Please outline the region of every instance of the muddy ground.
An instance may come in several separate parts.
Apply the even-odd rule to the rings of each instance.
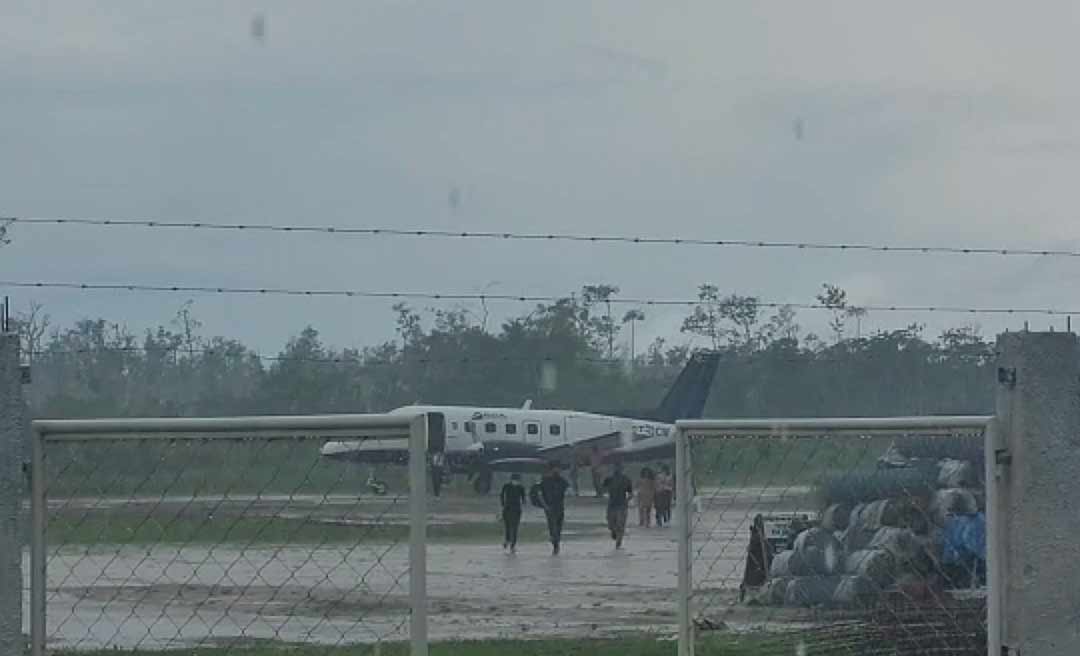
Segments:
[[[52,647],[175,647],[226,642],[235,639],[263,639],[330,644],[406,639],[408,634],[408,545],[404,543],[314,544],[225,543],[206,545],[51,545],[48,572],[48,632]],[[604,527],[604,505],[600,499],[571,499],[567,513],[568,531],[562,555],[553,556],[547,543],[520,544],[517,555],[505,554],[499,543],[433,543],[428,546],[428,591],[432,639],[551,636],[596,637],[643,631],[671,634],[675,623],[676,539],[675,529],[641,528],[631,521],[624,550],[616,551]],[[694,571],[699,604],[714,614],[731,609],[742,573],[750,519],[757,511],[807,509],[806,489],[703,489],[701,510],[695,517]],[[407,523],[405,499],[330,497],[232,497],[231,498],[53,499],[53,513],[88,507],[99,513],[134,513],[151,518],[183,512],[238,512],[249,516],[304,517],[310,521]],[[431,504],[431,522],[472,525],[495,522],[493,499],[443,498]],[[723,613],[730,628],[758,626],[776,616],[743,611]],[[524,522],[543,525],[543,513],[530,509]]]

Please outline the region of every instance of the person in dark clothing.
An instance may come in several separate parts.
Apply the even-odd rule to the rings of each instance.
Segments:
[[[634,484],[624,473],[620,463],[615,463],[613,474],[604,480],[603,487],[608,496],[607,515],[607,524],[616,549],[621,549],[626,527],[629,501],[634,496]]]
[[[501,508],[501,513],[505,529],[504,550],[509,549],[511,553],[516,553],[516,546],[519,528],[526,497],[525,489],[520,480],[520,474],[511,474],[511,480],[503,486],[500,494]]]
[[[773,556],[772,548],[765,535],[765,528],[763,516],[759,514],[755,516],[752,525],[743,579],[740,588],[740,601],[744,601],[747,590],[759,588],[766,583]]]
[[[596,497],[600,499],[604,494],[603,482],[604,456],[597,446],[593,445],[589,459],[590,470]]]
[[[541,497],[547,520],[550,540],[553,548],[553,554],[558,555],[560,551],[561,536],[565,512],[565,495],[569,484],[561,475],[558,464],[553,462],[549,464],[544,477],[540,484]]]
[[[671,512],[674,487],[673,480],[668,465],[662,465],[660,473],[656,476],[656,513],[657,525],[661,527],[671,522]]]
[[[442,485],[444,481],[445,473],[445,455],[442,451],[433,453],[430,460],[431,464],[432,490],[435,497],[440,497]]]

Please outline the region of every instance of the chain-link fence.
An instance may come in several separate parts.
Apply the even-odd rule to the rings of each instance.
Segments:
[[[424,616],[413,601],[422,582],[424,530],[417,532],[411,516],[423,507],[410,502],[410,477],[425,471],[405,467],[410,447],[421,452],[427,434],[410,425],[411,417],[345,416],[263,419],[36,422],[34,470],[34,535],[31,615],[34,653],[49,649],[158,649],[211,646],[238,647],[269,641],[331,645],[402,642],[425,637],[423,626],[409,626]],[[404,453],[401,464],[382,467],[376,481],[355,467],[335,466],[320,457],[320,447],[330,436],[391,438]]]
[[[676,511],[661,527],[657,513],[639,513],[640,495],[631,502],[625,543],[616,548],[608,532],[608,500],[597,495],[588,468],[566,468],[569,485],[560,553],[552,554],[546,513],[526,502],[516,550],[506,546],[498,496],[509,474],[497,475],[491,495],[478,495],[464,475],[447,477],[437,498],[408,491],[428,488],[427,437],[409,417],[344,416],[266,419],[37,422],[35,434],[31,618],[34,648],[113,648],[238,647],[257,643],[339,645],[413,642],[416,655],[426,649],[430,611],[432,639],[573,637],[579,639],[649,634],[668,639],[683,622],[682,647],[730,649],[744,642],[756,654],[892,654],[973,654],[985,652],[986,588],[984,438],[988,418],[682,422],[675,471]],[[375,469],[321,457],[324,442],[363,436],[391,439],[416,457]],[[520,482],[527,490],[539,477],[527,473]],[[638,464],[626,470],[638,479]]]
[[[588,640],[632,636],[670,639],[675,627],[676,533],[669,522],[660,527],[639,511],[637,498],[628,502],[629,525],[618,549],[608,532],[608,499],[597,491],[589,467],[562,461],[567,487],[558,554],[553,553],[548,513],[525,498],[516,546],[506,545],[500,492],[511,480],[510,472],[494,473],[490,493],[480,494],[466,474],[446,472],[436,495],[429,459],[381,466],[324,457],[369,428],[322,430],[260,426],[264,419],[36,421],[34,476],[35,535],[31,613],[35,649],[164,649],[206,646],[230,648],[272,642],[277,645],[427,644],[429,615],[432,640],[568,638]],[[519,475],[522,492],[530,491],[542,476],[531,471]],[[423,527],[420,543],[411,539],[417,516]],[[428,494],[411,495],[417,475]],[[309,417],[282,420],[308,422],[348,418]],[[407,429],[409,419],[397,419],[390,432]],[[414,581],[417,563],[423,563],[423,581]],[[417,609],[423,609],[424,626],[417,630]],[[627,474],[637,479],[639,466],[627,467]]]
[[[984,435],[989,418],[926,418],[869,420],[715,421],[687,422],[688,468],[696,494],[691,509],[688,551],[692,572],[689,613],[698,649],[721,636],[726,646],[744,642],[757,654],[867,655],[986,654],[986,500]]]

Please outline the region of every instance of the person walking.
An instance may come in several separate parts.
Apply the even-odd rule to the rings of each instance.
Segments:
[[[516,553],[516,547],[521,519],[526,496],[525,488],[521,482],[520,474],[513,473],[509,482],[504,485],[500,493],[501,513],[504,524],[504,550],[509,549],[510,553]]]
[[[547,520],[550,541],[553,549],[553,555],[558,555],[560,551],[561,536],[565,514],[565,497],[569,483],[562,477],[558,463],[550,463],[543,479],[540,484],[540,494]]]
[[[649,528],[652,523],[652,515],[655,502],[656,490],[655,474],[651,468],[647,467],[643,467],[640,473],[640,477],[637,483],[637,491],[639,514],[639,526]]]
[[[658,528],[670,524],[672,504],[674,489],[673,479],[670,472],[670,468],[666,465],[662,465],[659,473],[656,478],[656,518]]]
[[[604,478],[603,474],[604,466],[604,457],[598,446],[593,445],[590,457],[590,469],[596,497],[599,498],[603,496],[605,492],[604,487]]]
[[[440,497],[442,485],[444,481],[445,473],[445,454],[441,451],[437,451],[432,455],[430,460],[431,464],[432,492],[436,498]]]
[[[603,481],[603,488],[608,494],[607,515],[607,524],[616,549],[621,549],[626,527],[629,501],[634,495],[634,484],[624,473],[620,463],[615,463],[613,474]]]

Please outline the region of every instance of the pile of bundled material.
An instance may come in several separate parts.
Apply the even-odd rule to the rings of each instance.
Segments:
[[[874,605],[885,591],[899,592],[910,598],[933,597],[941,587],[977,584],[985,558],[985,524],[981,438],[933,439],[912,438],[896,441],[875,472],[845,475],[825,480],[818,486],[823,508],[819,525],[800,532],[794,542],[794,548],[774,555],[767,582],[752,598],[750,603],[796,607],[826,606],[863,607]]]

